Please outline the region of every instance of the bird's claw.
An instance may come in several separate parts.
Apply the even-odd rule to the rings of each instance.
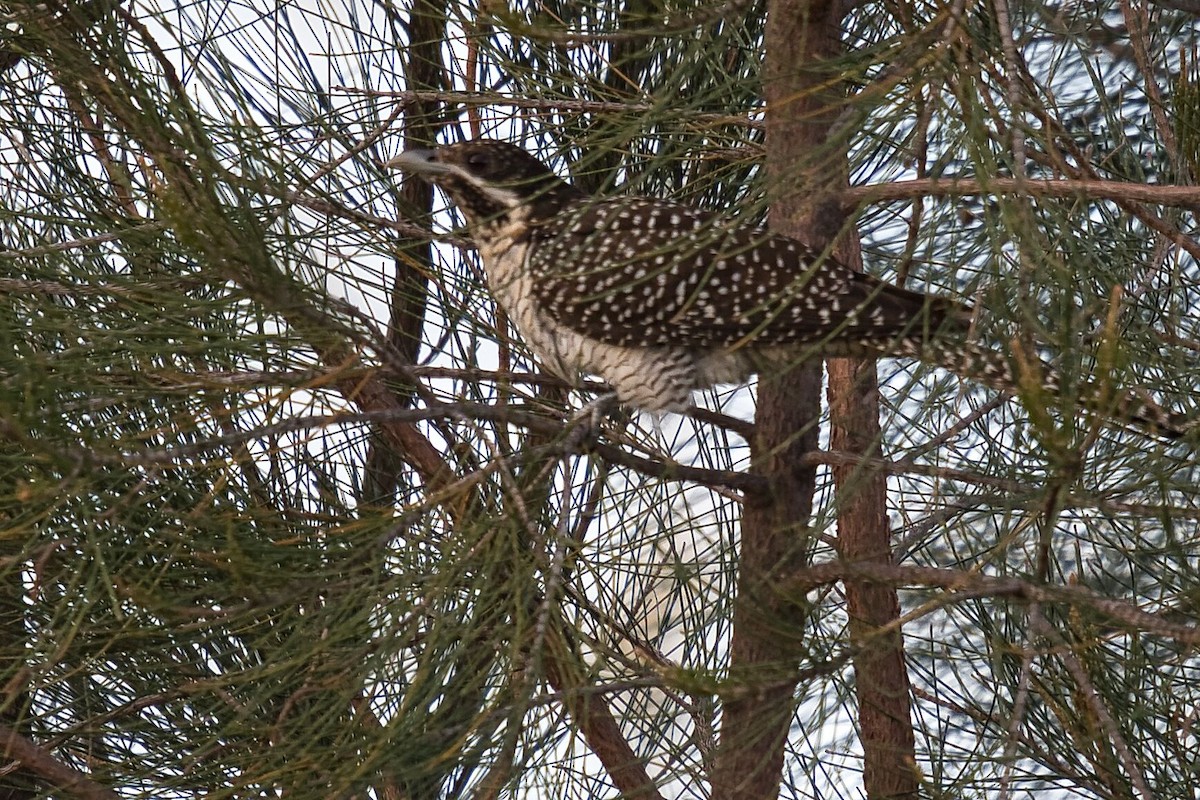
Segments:
[[[609,392],[599,396],[585,404],[569,419],[566,426],[568,448],[574,450],[594,442],[599,438],[605,416],[617,406],[618,402],[616,392]]]

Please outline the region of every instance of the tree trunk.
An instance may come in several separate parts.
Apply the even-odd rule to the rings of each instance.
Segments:
[[[805,365],[761,382],[753,467],[771,483],[770,497],[747,504],[742,529],[738,601],[735,607],[730,676],[747,684],[741,695],[726,700],[719,763],[714,775],[714,798],[760,798],[777,796],[792,713],[801,646],[802,610],[783,602],[771,589],[777,570],[801,563],[807,550],[806,528],[815,486],[814,471],[801,465],[805,453],[816,448],[820,372],[818,365]],[[775,0],[768,11],[764,92],[767,103],[767,169],[778,192],[771,209],[771,227],[820,249],[830,244],[845,222],[838,196],[847,182],[846,142],[828,137],[835,129],[845,92],[820,65],[841,50],[839,3]],[[846,587],[852,644],[861,649],[854,661],[864,756],[864,784],[869,798],[915,797],[918,788],[909,705],[909,688],[899,631],[880,636],[876,630],[898,618],[899,606],[894,589],[853,582]],[[879,448],[878,396],[873,363],[839,359],[830,362],[829,390],[833,449],[874,455]],[[852,467],[835,470],[839,501],[839,548],[844,558],[890,561],[884,477],[859,474]],[[847,236],[834,253],[849,265],[860,263],[857,237]]]

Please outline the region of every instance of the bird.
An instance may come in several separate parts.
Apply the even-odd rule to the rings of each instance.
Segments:
[[[408,149],[384,165],[417,176],[439,187],[460,210],[479,253],[490,291],[546,370],[575,386],[587,373],[601,377],[625,406],[658,414],[687,411],[696,391],[719,384],[742,383],[755,373],[779,370],[809,357],[868,356],[913,357],[1011,394],[1023,386],[1008,357],[968,339],[972,308],[951,298],[908,290],[860,272],[798,240],[724,214],[654,197],[594,197],[568,182],[524,148],[498,139],[473,139],[429,149]],[[1184,436],[1189,424],[1139,392],[1108,392],[1087,383],[1080,400],[1117,421],[1171,439]],[[1036,363],[1036,384],[1051,394],[1059,394],[1061,380],[1051,367]]]

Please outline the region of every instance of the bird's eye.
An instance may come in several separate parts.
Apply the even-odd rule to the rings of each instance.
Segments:
[[[481,152],[476,152],[468,155],[466,160],[468,167],[476,171],[483,171],[489,166],[491,162],[488,154]]]

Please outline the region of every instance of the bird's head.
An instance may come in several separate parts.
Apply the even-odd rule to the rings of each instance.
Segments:
[[[525,150],[506,142],[482,139],[442,146],[431,150],[407,150],[385,165],[418,175],[443,189],[456,204],[472,226],[502,217],[519,208],[527,208],[534,218],[551,216],[566,202],[579,196],[580,192],[554,174],[551,169]]]

